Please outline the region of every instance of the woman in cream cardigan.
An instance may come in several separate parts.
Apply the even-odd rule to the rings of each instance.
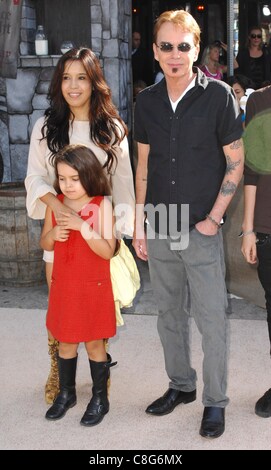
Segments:
[[[104,79],[98,58],[89,48],[73,48],[60,58],[53,75],[48,94],[49,107],[45,112],[45,116],[37,120],[32,131],[25,184],[27,192],[27,209],[29,217],[36,219],[44,219],[46,207],[50,207],[54,213],[58,224],[62,223],[61,212],[71,211],[56,198],[56,192],[53,187],[55,176],[53,165],[53,158],[57,151],[68,144],[83,144],[91,148],[104,167],[106,173],[112,184],[112,191],[116,220],[116,232],[132,236],[133,232],[135,198],[134,191],[133,177],[129,154],[126,126],[120,117],[112,101],[111,92]],[[45,397],[48,404],[52,404],[59,390],[57,361],[58,343],[48,331],[49,353],[51,357],[51,370],[45,388]],[[50,286],[53,263],[53,252],[44,252],[44,257],[48,287]]]

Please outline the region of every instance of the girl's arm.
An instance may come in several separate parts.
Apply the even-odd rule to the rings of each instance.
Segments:
[[[78,214],[63,214],[63,220],[65,219],[66,223],[64,225],[66,229],[80,231],[82,236],[91,249],[99,256],[105,259],[110,259],[114,256],[116,244],[116,239],[114,233],[114,229],[115,219],[113,213],[113,208],[109,199],[105,197],[101,203],[99,209],[99,221],[98,226],[92,229],[86,220],[85,222]]]
[[[69,236],[69,231],[66,227],[55,225],[57,226],[53,227],[52,218],[52,210],[47,206],[45,217],[45,219],[41,235],[40,244],[41,248],[48,251],[53,251],[54,247],[55,241],[65,242]]]

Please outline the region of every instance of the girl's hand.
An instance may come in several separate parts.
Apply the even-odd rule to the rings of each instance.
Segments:
[[[220,42],[221,47],[226,51],[227,51],[228,47],[226,43]]]
[[[52,230],[53,237],[54,241],[64,242],[68,240],[70,231],[64,227],[62,226],[56,225]]]
[[[76,212],[70,213],[60,211],[59,216],[60,225],[66,229],[73,230],[81,231],[82,225],[84,221],[83,220]]]

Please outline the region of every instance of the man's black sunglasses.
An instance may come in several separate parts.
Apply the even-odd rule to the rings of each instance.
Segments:
[[[156,44],[160,49],[163,52],[172,52],[172,51],[174,47],[175,46],[168,42],[161,42],[160,45]],[[178,51],[183,52],[188,52],[195,46],[190,45],[189,43],[183,42],[177,45],[177,47]]]

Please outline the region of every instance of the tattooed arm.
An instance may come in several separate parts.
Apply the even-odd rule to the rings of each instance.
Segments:
[[[244,160],[244,149],[242,139],[241,139],[224,146],[223,149],[227,164],[224,178],[218,195],[210,214],[211,218],[218,223],[220,222],[235,193],[235,192],[243,174]],[[199,231],[207,235],[212,235],[217,232],[218,228],[210,219],[206,219],[206,220],[199,222],[196,226]]]

